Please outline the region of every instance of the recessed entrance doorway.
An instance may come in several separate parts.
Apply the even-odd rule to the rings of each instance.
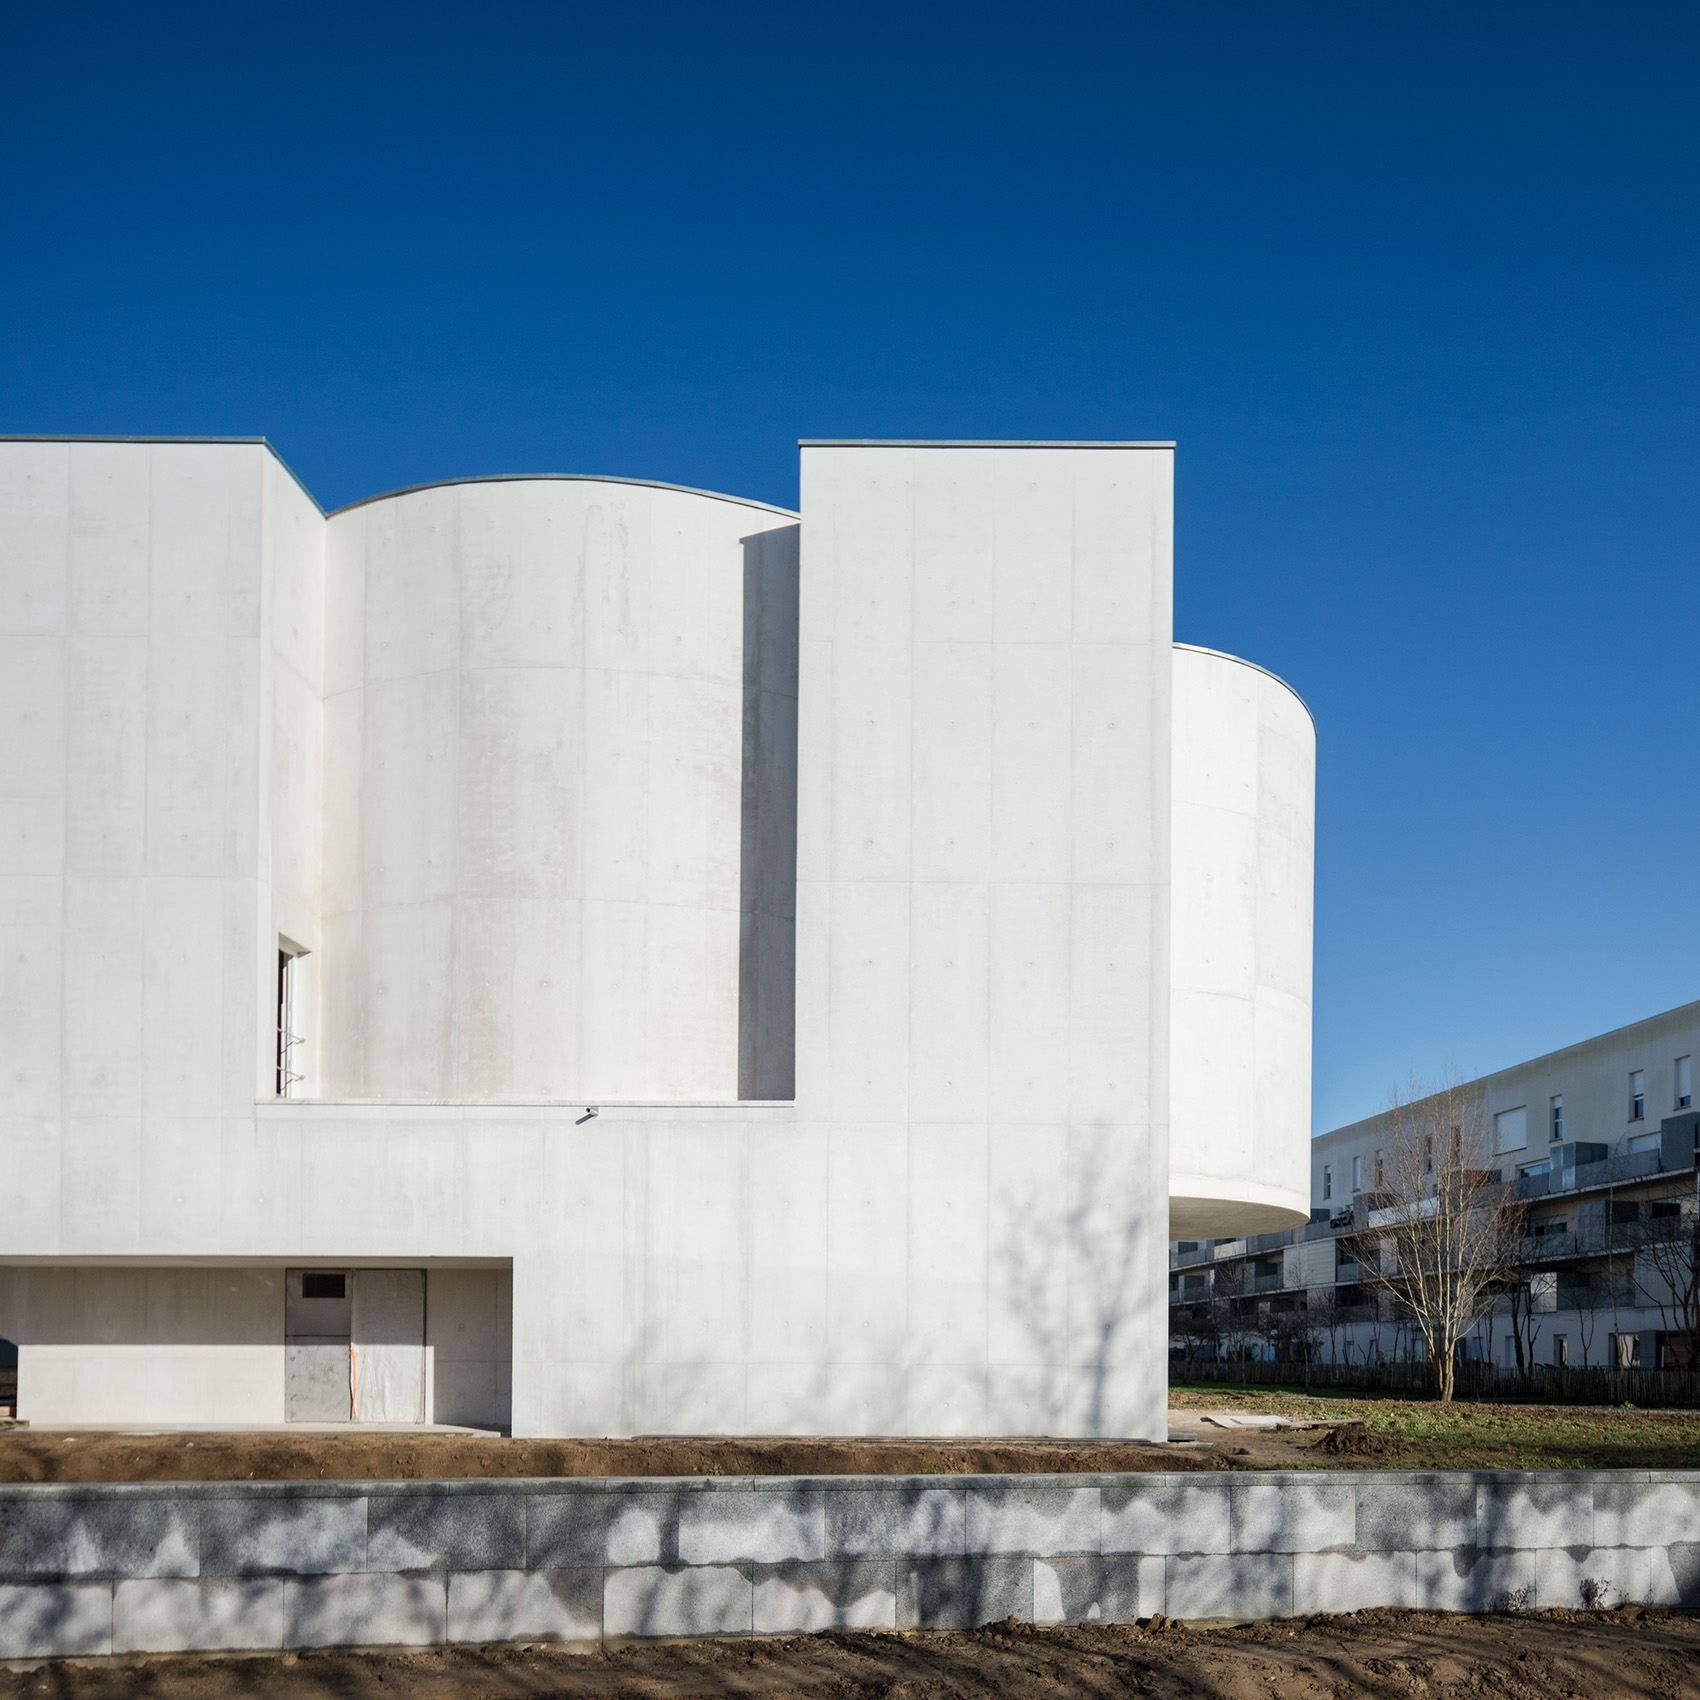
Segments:
[[[285,1289],[285,1416],[289,1422],[423,1423],[426,1419],[425,1272],[417,1269],[287,1269]]]

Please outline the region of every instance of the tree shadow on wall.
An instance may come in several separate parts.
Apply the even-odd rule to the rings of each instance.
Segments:
[[[993,1212],[995,1238],[988,1251],[992,1307],[993,1360],[1016,1355],[998,1351],[998,1338],[1020,1341],[1020,1361],[1033,1375],[1030,1407],[1037,1432],[1098,1437],[1127,1437],[1136,1419],[1125,1385],[1167,1381],[1164,1342],[1151,1336],[1151,1309],[1166,1323],[1165,1292],[1153,1291],[1151,1199],[1142,1152],[1130,1152],[1115,1130],[1087,1127],[1070,1130],[1066,1172],[1053,1199],[1041,1200],[1006,1183]]]

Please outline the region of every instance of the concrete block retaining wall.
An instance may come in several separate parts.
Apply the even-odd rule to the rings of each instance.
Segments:
[[[863,1628],[962,1628],[1008,1617],[1048,1624],[1151,1616],[1260,1618],[1396,1606],[1454,1610],[1645,1603],[1700,1605],[1700,1472],[1406,1473],[470,1481],[0,1486],[0,1657],[599,1639]]]

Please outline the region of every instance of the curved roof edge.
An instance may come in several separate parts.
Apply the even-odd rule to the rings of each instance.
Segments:
[[[1174,649],[1192,652],[1227,660],[1261,673],[1279,685],[1296,699],[1312,721],[1314,731],[1316,727],[1315,715],[1303,697],[1285,680],[1267,668],[1238,656],[1204,646],[1176,641],[1171,645]]]
[[[335,517],[368,504],[434,489],[463,485],[503,482],[579,481],[643,487],[682,493],[730,503],[773,513],[794,520],[800,517],[797,512],[753,499],[656,480],[605,475],[554,473],[536,474],[492,474],[428,481],[375,494],[346,504],[330,512],[326,517]]]
[[[0,442],[20,442],[87,443],[249,446],[262,446],[269,452],[318,511],[325,516],[326,511],[303,481],[268,438],[261,436],[219,436],[123,435],[24,433],[0,434]]]
[[[1031,449],[1173,449],[1177,446],[1174,440],[1010,440],[900,439],[799,439],[799,448],[866,447],[889,448]]]

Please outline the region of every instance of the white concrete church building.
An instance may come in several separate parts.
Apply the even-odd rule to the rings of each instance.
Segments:
[[[1314,727],[1302,702],[1258,667],[1171,642],[1171,444],[805,442],[800,512],[633,479],[482,478],[395,492],[325,515],[264,441],[0,439],[0,1335],[19,1346],[19,1414],[43,1422],[435,1421],[511,1426],[514,1434],[829,1433],[1160,1435],[1165,1431],[1168,1241],[1282,1228],[1308,1217]]]

